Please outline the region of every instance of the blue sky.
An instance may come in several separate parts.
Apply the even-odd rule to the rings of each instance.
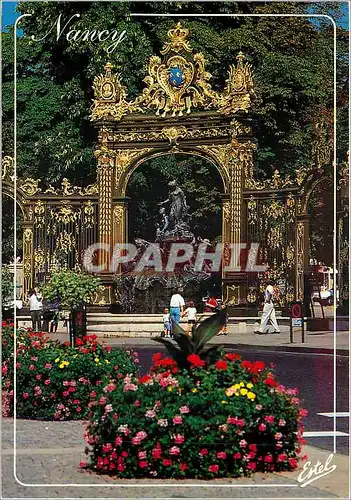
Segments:
[[[15,7],[18,2],[4,1],[2,3],[2,29],[4,29],[6,25],[14,24],[15,20],[18,15],[15,11]],[[348,5],[345,0],[343,9],[345,13],[344,17],[337,23],[343,27],[343,28],[347,29],[348,25]]]

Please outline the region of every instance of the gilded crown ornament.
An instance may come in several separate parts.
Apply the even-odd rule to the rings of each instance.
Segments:
[[[231,115],[241,110],[247,112],[254,97],[253,83],[251,65],[244,63],[244,55],[241,51],[237,56],[237,65],[232,65],[229,70],[229,74],[224,91],[220,93],[213,90],[210,82],[212,75],[207,71],[205,56],[201,53],[194,53],[187,38],[190,32],[179,23],[173,28],[168,31],[169,40],[160,52],[162,57],[155,55],[150,57],[147,68],[148,73],[143,80],[146,86],[141,93],[134,101],[128,101],[126,88],[122,85],[120,76],[112,73],[112,65],[108,62],[105,67],[105,74],[95,77],[93,86],[95,99],[92,109],[91,121],[105,120],[120,121],[125,115],[135,113],[146,113],[153,110],[157,116],[180,116],[191,113],[194,108],[203,110],[216,109],[220,114]]]

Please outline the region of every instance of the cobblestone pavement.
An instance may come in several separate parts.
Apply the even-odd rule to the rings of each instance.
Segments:
[[[84,422],[80,421],[70,422],[56,422],[16,420],[16,458],[14,462],[13,433],[14,419],[2,419],[2,498],[188,498],[326,498],[347,497],[348,457],[334,456],[337,466],[334,477],[330,473],[328,482],[322,478],[311,485],[302,488],[297,481],[298,472],[278,474],[255,474],[250,478],[209,481],[139,480],[119,480],[106,476],[102,476],[78,469],[79,462],[84,456],[84,444],[83,440]],[[329,453],[310,447],[305,447],[312,464],[318,460],[325,461]],[[14,476],[14,463],[15,462],[17,481]]]

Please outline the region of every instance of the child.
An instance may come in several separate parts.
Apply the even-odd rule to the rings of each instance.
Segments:
[[[187,333],[188,337],[190,333],[191,330],[191,333],[196,322],[197,317],[196,319],[197,310],[194,306],[194,302],[189,300],[187,309],[184,311],[184,315],[187,315],[188,319],[187,329]]]
[[[163,336],[166,337],[171,337],[171,322],[170,318],[169,309],[167,308],[164,309],[163,322],[164,327]]]

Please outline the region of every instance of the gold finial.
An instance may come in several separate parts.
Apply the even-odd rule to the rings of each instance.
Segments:
[[[236,58],[238,62],[238,66],[242,66],[243,62],[243,61],[245,58],[245,56],[243,52],[241,50],[236,57]]]
[[[110,76],[111,75],[111,71],[113,67],[113,65],[109,62],[107,62],[105,66],[105,68],[106,76]]]
[[[179,21],[176,26],[172,29],[168,31],[168,37],[172,40],[166,44],[164,48],[161,52],[162,55],[167,54],[170,50],[177,53],[183,50],[188,51],[186,52],[191,52],[192,50],[189,43],[186,39],[189,33],[189,30],[183,27]]]

